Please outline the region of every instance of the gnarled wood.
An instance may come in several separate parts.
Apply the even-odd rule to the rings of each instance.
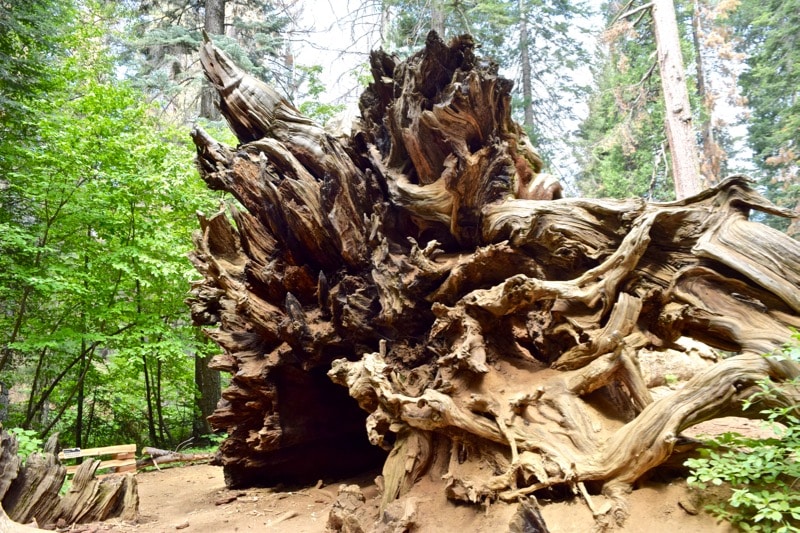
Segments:
[[[753,210],[792,217],[754,192],[743,177],[732,177],[697,195],[672,203],[564,198],[519,127],[509,118],[510,83],[498,77],[495,66],[475,56],[473,39],[464,36],[447,45],[432,33],[422,51],[403,62],[380,51],[371,55],[374,83],[365,91],[352,136],[333,138],[302,116],[268,87],[246,75],[209,42],[201,51],[210,81],[220,90],[222,112],[243,144],[236,149],[225,147],[199,129],[194,132],[201,175],[212,188],[228,190],[242,206],[201,218],[192,260],[204,278],[193,286],[192,316],[224,350],[212,364],[233,377],[211,422],[230,433],[217,458],[232,485],[308,479],[365,465],[365,449],[384,449],[384,510],[398,497],[412,503],[414,488],[423,476],[442,480],[442,490],[452,500],[479,504],[496,500],[525,503],[518,521],[534,520],[528,498],[564,488],[588,499],[589,489],[605,491],[615,504],[592,511],[599,520],[624,519],[624,494],[636,480],[686,446],[681,431],[703,420],[734,412],[756,417],[759,409],[741,413],[741,402],[761,379],[772,382],[783,405],[796,405],[798,392],[784,383],[798,375],[797,364],[760,356],[783,344],[800,324],[800,245],[789,237],[749,220]],[[657,360],[688,361],[682,385],[665,393]],[[738,354],[724,360],[721,350]]]
[[[58,495],[66,479],[67,468],[60,463],[57,456],[57,434],[52,436],[45,446],[43,453],[31,453],[23,466],[16,455],[17,443],[15,437],[0,429],[0,471],[2,478],[11,481],[0,488],[0,502],[3,510],[0,514],[0,526],[7,527],[11,531],[26,531],[31,528],[19,525],[34,521],[42,526],[55,524],[59,519],[68,524],[92,522],[114,517],[132,520],[138,517],[138,493],[135,479],[132,474],[120,475],[110,475],[98,480],[94,474],[101,461],[89,460],[80,465],[65,497]]]

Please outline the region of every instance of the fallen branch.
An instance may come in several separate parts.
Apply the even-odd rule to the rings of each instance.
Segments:
[[[166,450],[150,447],[144,447],[143,453],[150,456],[137,460],[137,468],[151,466],[155,466],[158,470],[158,465],[161,464],[176,462],[185,462],[192,463],[212,460],[214,453],[184,453],[170,450]]]

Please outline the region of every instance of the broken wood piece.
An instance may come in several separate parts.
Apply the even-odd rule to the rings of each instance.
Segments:
[[[149,466],[155,466],[158,470],[158,465],[175,462],[194,462],[207,461],[213,459],[214,453],[193,453],[189,454],[180,452],[149,447],[145,447],[142,451],[144,455],[148,455],[151,457],[144,457],[136,461],[136,467],[141,468]]]
[[[10,518],[16,522],[27,523],[34,520],[40,524],[47,525],[59,522],[70,524],[99,521],[112,517],[133,520],[138,514],[138,493],[135,479],[131,473],[98,478],[95,474],[102,461],[90,458],[78,467],[66,494],[62,497],[58,494],[66,479],[67,469],[59,462],[55,453],[57,446],[57,434],[44,445],[44,453],[32,453],[23,466],[17,462],[0,453],[0,472],[6,473],[17,467],[16,475],[6,477],[13,479],[0,499]],[[9,443],[9,448],[17,449],[10,444],[14,437],[0,429],[0,441]],[[95,452],[86,450],[81,451],[73,450],[74,455]]]

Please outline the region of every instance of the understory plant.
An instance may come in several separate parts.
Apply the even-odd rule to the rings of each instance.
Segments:
[[[784,533],[800,531],[800,422],[798,405],[785,407],[775,407],[761,411],[775,436],[761,439],[745,437],[736,433],[726,433],[706,443],[708,447],[700,449],[700,457],[687,460],[686,465],[692,470],[688,480],[690,486],[704,491],[710,485],[730,487],[728,499],[706,506],[707,510],[746,532]],[[762,382],[759,391],[744,403],[745,410],[776,393],[773,383]],[[769,357],[784,357],[800,361],[800,336],[795,332],[793,344],[788,345],[778,354]],[[800,387],[800,380],[796,379],[789,386]]]
[[[15,436],[18,444],[17,454],[24,463],[30,454],[36,452],[41,452],[43,449],[43,442],[36,431],[20,428],[11,428],[7,431]]]

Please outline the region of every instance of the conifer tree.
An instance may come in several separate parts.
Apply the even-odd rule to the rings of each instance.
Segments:
[[[774,202],[795,209],[800,208],[800,92],[800,39],[797,29],[800,25],[800,2],[793,0],[778,1],[774,0],[764,1],[743,0],[731,19],[738,42],[739,51],[745,54],[747,69],[740,78],[740,85],[748,110],[746,121],[749,135],[748,142],[754,153],[759,180]],[[791,232],[796,235],[800,228],[793,226]]]

